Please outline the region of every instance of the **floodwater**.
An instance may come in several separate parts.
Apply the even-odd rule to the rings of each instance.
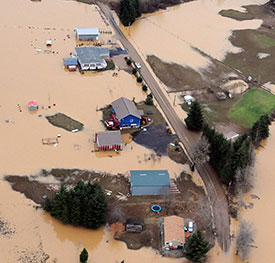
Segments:
[[[217,14],[223,9],[234,9],[244,11],[242,6],[252,4],[264,4],[267,0],[198,0],[182,5],[169,8],[164,11],[146,15],[137,21],[129,28],[125,29],[133,42],[143,56],[153,54],[165,61],[178,63],[196,69],[207,67],[211,61],[206,57],[201,55],[197,50],[202,51],[212,57],[222,60],[228,52],[238,53],[241,49],[232,45],[229,40],[232,30],[245,29],[257,29],[261,24],[262,20],[238,21],[223,17]],[[149,37],[151,41],[143,41]]]
[[[144,95],[131,76],[123,71],[118,71],[118,77],[112,77],[112,71],[99,74],[83,74],[66,72],[62,67],[62,59],[69,56],[75,45],[73,30],[76,27],[98,27],[102,30],[111,30],[101,19],[95,6],[90,6],[71,1],[51,0],[36,2],[25,0],[17,0],[15,9],[13,0],[4,2],[0,11],[0,32],[4,39],[0,43],[2,55],[0,86],[1,95],[0,104],[0,154],[1,158],[0,173],[1,178],[6,174],[35,174],[42,168],[75,168],[117,173],[126,173],[131,169],[168,169],[172,177],[178,174],[186,167],[175,163],[167,157],[154,161],[145,159],[153,152],[136,144],[124,136],[124,141],[128,143],[120,154],[111,154],[105,153],[100,156],[91,152],[93,145],[93,136],[96,131],[105,129],[100,123],[101,112],[95,111],[121,96],[130,98],[135,97],[137,101],[144,99]],[[84,246],[88,249],[90,256],[89,262],[119,262],[124,259],[128,262],[184,262],[183,258],[179,260],[163,258],[156,254],[154,250],[144,248],[138,251],[128,250],[124,243],[113,240],[107,230],[103,228],[97,231],[87,230],[64,225],[39,210],[35,210],[33,202],[27,199],[21,194],[12,190],[6,181],[0,180],[0,220],[5,223],[5,235],[2,235],[4,227],[0,226],[0,262],[10,263],[19,262],[39,262],[47,253],[51,256],[47,262],[77,262],[79,254]],[[272,193],[263,188],[263,184],[274,189],[274,177],[269,179],[272,173],[271,160],[275,143],[274,139],[275,129],[273,125],[271,132],[273,136],[268,141],[266,148],[258,154],[257,171],[263,171],[257,194],[261,197],[261,206],[255,205],[251,213],[260,208],[257,219],[271,220],[269,207],[262,204],[268,204]],[[71,133],[53,126],[48,123],[44,115],[62,112],[84,123],[85,129],[78,133]],[[225,256],[216,248],[210,253],[210,262],[232,262],[232,254]],[[163,15],[174,14],[177,18],[179,10],[183,10],[182,16],[189,13],[182,7],[177,7],[166,13],[159,12],[159,16],[151,16],[147,18],[159,22],[164,20]],[[271,251],[272,241],[268,245],[261,235],[255,239],[259,247],[256,251],[264,258],[267,247]],[[42,145],[41,139],[54,137],[61,133],[59,144],[55,147]],[[39,111],[33,115],[28,112],[27,101],[33,99],[39,102]],[[211,1],[211,6],[223,6],[230,1]],[[49,49],[44,46],[47,39],[51,39],[54,45]],[[258,221],[251,216],[259,230],[263,223]],[[210,1],[198,1],[202,6]],[[172,57],[159,56],[172,61]],[[193,3],[186,5],[186,8],[192,7]],[[156,53],[159,45],[154,46]],[[55,51],[51,54],[44,50]],[[260,21],[254,21],[256,27]],[[194,54],[194,62],[198,58]],[[157,30],[152,28],[152,33]]]

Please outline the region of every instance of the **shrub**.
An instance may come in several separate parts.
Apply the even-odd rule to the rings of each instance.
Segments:
[[[143,85],[142,88],[143,91],[146,92],[147,92],[148,88],[146,85]]]
[[[86,263],[88,259],[88,250],[87,252],[86,248],[84,248],[81,253],[80,256],[80,262],[82,263]]]
[[[152,233],[148,230],[144,231],[141,233],[141,243],[145,246],[149,246],[151,242],[152,237]]]
[[[137,82],[140,83],[143,81],[142,77],[140,75],[137,79]]]
[[[132,73],[133,74],[135,75],[137,73],[137,69],[135,68],[133,68]]]
[[[131,65],[132,61],[129,59],[126,61],[127,65]]]

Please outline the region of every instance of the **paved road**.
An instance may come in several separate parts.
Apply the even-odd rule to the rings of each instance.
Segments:
[[[149,70],[143,60],[134,47],[125,36],[115,21],[111,12],[108,6],[102,3],[98,3],[98,5],[105,16],[109,21],[115,31],[118,39],[120,40],[124,47],[128,49],[129,55],[133,60],[141,64],[141,73],[144,79],[150,88],[155,98],[165,115],[170,124],[183,144],[187,153],[190,153],[193,146],[198,142],[199,138],[198,134],[188,131],[174,110],[166,96],[162,91],[162,90],[158,83]],[[218,243],[225,252],[230,248],[230,240],[229,236],[230,232],[230,219],[228,211],[227,199],[222,186],[218,179],[218,175],[208,163],[198,167],[196,167],[206,187],[213,213]]]

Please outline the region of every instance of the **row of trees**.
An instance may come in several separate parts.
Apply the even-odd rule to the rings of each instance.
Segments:
[[[269,116],[266,113],[265,115],[261,116],[258,121],[256,121],[252,127],[250,135],[253,142],[255,143],[259,143],[261,140],[266,139],[269,135],[269,126],[271,123]]]
[[[101,186],[97,183],[92,184],[89,182],[85,184],[83,181],[79,181],[77,185],[73,189],[68,190],[63,184],[52,200],[51,201],[48,197],[43,207],[45,210],[50,212],[52,216],[60,220],[66,224],[70,224],[78,226],[83,226],[89,228],[96,229],[103,225],[105,221],[105,216],[106,204],[104,192],[102,190]]]
[[[228,185],[230,183],[235,181],[235,175],[237,171],[244,171],[249,166],[253,164],[254,160],[253,148],[252,146],[250,137],[246,134],[241,136],[233,143],[225,138],[222,134],[218,133],[215,129],[205,124],[203,127],[203,136],[205,136],[208,141],[210,145],[209,152],[210,161],[215,168],[218,172],[224,184]]]
[[[120,3],[120,8],[119,17],[121,21],[124,26],[129,26],[135,22],[136,18],[140,17],[141,15],[141,10],[139,0],[121,0]]]

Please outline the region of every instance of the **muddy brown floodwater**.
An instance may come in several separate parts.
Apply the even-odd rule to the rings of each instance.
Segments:
[[[52,0],[37,2],[26,0],[17,0],[15,9],[15,1],[4,1],[0,10],[0,32],[3,38],[0,44],[2,55],[0,86],[1,95],[0,102],[0,174],[2,179],[4,174],[16,174],[20,175],[37,173],[41,168],[75,168],[124,173],[132,169],[168,169],[172,177],[178,174],[187,167],[171,161],[167,156],[155,161],[146,161],[146,156],[153,152],[134,143],[128,137],[123,139],[128,143],[120,154],[100,154],[90,153],[93,146],[93,135],[96,131],[105,129],[100,123],[101,113],[95,110],[108,104],[120,96],[135,97],[137,101],[144,99],[144,94],[131,76],[123,71],[118,71],[118,77],[112,77],[112,71],[98,74],[83,74],[66,72],[62,67],[62,59],[74,51],[75,41],[73,29],[77,27],[98,27],[103,30],[112,30],[102,20],[95,6],[86,5],[72,1]],[[124,243],[113,240],[105,228],[95,231],[63,225],[40,210],[35,209],[35,204],[19,193],[11,190],[7,182],[0,180],[0,221],[6,224],[0,224],[0,262],[7,263],[40,262],[50,256],[47,262],[63,262],[72,263],[78,261],[79,252],[85,247],[89,250],[90,262],[120,262],[123,258],[126,262],[186,262],[182,259],[178,260],[163,258],[150,249],[144,248],[138,251],[128,250]],[[250,4],[249,0],[241,1],[206,1],[199,1],[177,7],[140,20],[130,34],[141,34],[141,24],[145,34],[160,34],[154,38],[168,48],[170,43],[174,43],[173,53],[152,43],[141,52],[148,53],[157,53],[161,58],[174,61],[196,67],[205,65],[209,62],[190,49],[189,43],[203,49],[212,55],[221,58],[226,51],[237,51],[227,41],[231,28],[258,27],[261,21],[233,22],[229,20],[219,20],[217,12],[225,6],[241,8],[239,3]],[[272,174],[275,140],[275,129],[273,125],[271,132],[272,136],[268,141],[267,146],[258,155],[257,169],[259,181],[255,190],[261,198],[249,213],[259,231],[256,241],[259,248],[253,252],[253,263],[255,258],[270,259],[265,257],[273,244],[264,238],[267,234],[271,242],[275,237],[265,231],[275,226],[272,222],[270,201],[275,184]],[[71,133],[51,125],[43,116],[61,112],[85,124],[84,130],[78,133]],[[210,252],[210,262],[232,262],[232,252],[225,256],[217,247]],[[42,145],[40,139],[54,137],[58,134],[62,134],[57,147]],[[39,108],[38,113],[30,114],[27,108],[27,100],[38,100]],[[176,26],[173,21],[183,17],[186,21],[186,27]],[[189,19],[192,12],[198,12],[198,26]],[[165,34],[158,26],[161,22],[168,29],[167,38],[159,38]],[[262,227],[262,219],[271,226],[259,234]],[[45,48],[45,42],[49,38],[54,43],[50,49]],[[203,42],[207,40],[217,42],[217,47]],[[135,38],[137,45],[141,45],[140,40]],[[199,35],[206,30],[209,35]],[[192,31],[187,29],[191,26],[195,26]],[[180,34],[178,41],[175,36]],[[252,3],[264,2],[259,0]],[[187,38],[188,34],[194,37]]]

